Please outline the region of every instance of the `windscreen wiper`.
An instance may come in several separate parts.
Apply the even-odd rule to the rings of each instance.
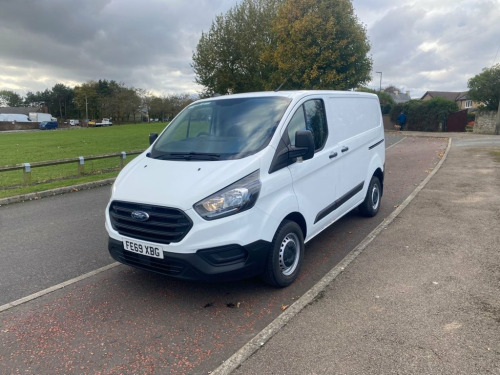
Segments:
[[[212,153],[185,152],[169,152],[171,153],[166,153],[154,156],[150,156],[156,159],[167,160],[220,160],[220,154]]]

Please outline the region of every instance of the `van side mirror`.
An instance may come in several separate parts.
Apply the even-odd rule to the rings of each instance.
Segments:
[[[289,153],[289,157],[294,158],[301,157],[305,160],[311,159],[314,155],[315,148],[313,136],[311,131],[307,130],[296,131],[295,138],[295,146],[290,147]]]
[[[150,133],[149,136],[149,143],[150,145],[154,143],[154,142],[158,137],[158,133]]]
[[[307,131],[296,131],[295,146],[289,145],[289,140],[286,131],[279,144],[270,166],[269,173],[272,173],[288,166],[296,162],[297,158],[301,157],[305,160],[311,159],[314,155],[315,150],[313,136],[311,131],[305,130]]]

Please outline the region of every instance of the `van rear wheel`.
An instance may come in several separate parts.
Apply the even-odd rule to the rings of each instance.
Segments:
[[[298,224],[292,221],[284,221],[278,229],[274,237],[265,272],[262,276],[265,282],[276,287],[285,287],[291,284],[297,277],[301,267],[304,254],[304,241],[302,231]]]
[[[380,207],[380,202],[382,194],[381,185],[379,178],[377,176],[373,176],[370,182],[368,190],[364,202],[358,207],[362,215],[368,217],[373,217],[377,214]]]

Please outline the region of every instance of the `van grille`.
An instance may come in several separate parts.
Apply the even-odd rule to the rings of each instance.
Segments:
[[[187,266],[184,262],[166,257],[163,259],[154,258],[138,254],[124,250],[122,246],[114,246],[109,248],[113,258],[127,265],[150,271],[169,276],[178,276],[182,274],[187,267]]]
[[[192,222],[188,216],[182,211],[177,209],[158,206],[117,201],[113,201],[110,206],[109,212],[112,226],[114,230],[127,237],[164,244],[179,242],[185,237],[192,227]],[[132,213],[137,211],[146,213],[149,217],[146,221],[140,221],[132,218]]]

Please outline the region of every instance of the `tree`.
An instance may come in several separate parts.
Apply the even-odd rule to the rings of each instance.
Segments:
[[[287,0],[279,9],[273,24],[273,29],[277,42],[276,46],[270,45],[266,54],[267,60],[276,65],[278,69],[273,76],[272,86],[286,81],[283,87],[291,89],[336,89],[343,90],[355,88],[369,81],[372,64],[371,58],[368,54],[370,48],[365,29],[354,14],[353,7],[350,0]]]
[[[23,101],[22,97],[18,94],[12,91],[8,90],[4,90],[0,91],[0,106],[18,107],[23,105]]]
[[[44,104],[44,102],[37,93],[34,93],[30,91],[31,92],[27,92],[24,102],[25,106],[30,107],[37,107],[40,111]]]
[[[98,95],[96,89],[96,81],[90,81],[74,88],[74,95],[75,93],[74,101],[76,106],[84,118],[85,119],[96,119],[98,115]]]
[[[58,111],[53,113],[59,113],[59,117],[62,119],[67,119],[68,107],[71,107],[72,110],[74,106],[73,103],[74,93],[73,89],[68,87],[63,84],[56,84],[52,89],[52,101],[57,107]]]
[[[271,26],[274,20],[277,9],[282,0],[244,0],[223,15],[216,16],[208,33],[203,33],[194,53],[192,66],[196,75],[195,81],[206,88],[203,96],[211,96],[216,93],[221,94],[263,90],[273,70],[272,63],[262,61],[262,56],[265,49],[271,44],[274,39]]]
[[[357,87],[369,81],[372,62],[368,54],[370,47],[365,30],[356,17],[350,0],[244,0],[224,15],[217,16],[208,33],[203,33],[193,57],[193,66],[196,76],[196,82],[205,87],[204,96],[251,91],[276,89],[281,86],[291,89],[349,89]]]
[[[493,111],[497,111],[499,109],[500,97],[500,64],[496,64],[490,68],[484,68],[483,71],[467,81],[469,89],[468,95],[471,100],[483,103],[486,108]]]
[[[124,121],[130,121],[131,119],[135,119],[135,114],[139,109],[141,102],[141,100],[136,90],[131,88],[127,88],[120,84],[117,92],[113,98],[113,105],[114,111],[113,118]]]

